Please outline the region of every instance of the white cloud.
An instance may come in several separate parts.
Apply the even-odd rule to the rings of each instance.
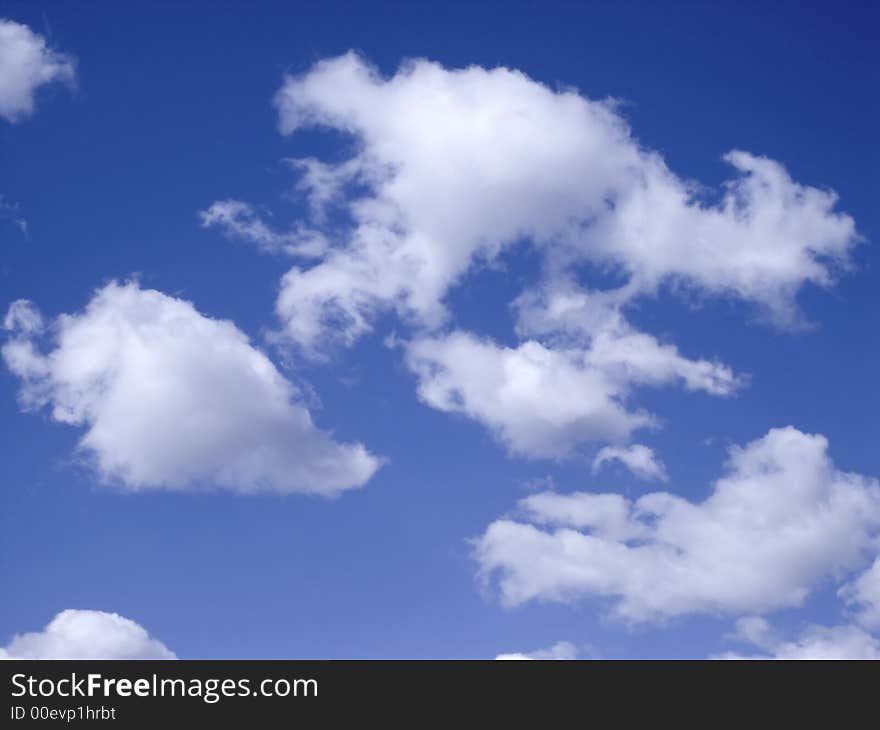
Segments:
[[[617,494],[597,494],[581,492],[569,494],[561,494],[553,492],[543,492],[523,498],[518,505],[534,524],[543,525],[563,525],[578,529],[588,528],[597,535],[610,540],[625,542],[643,538],[646,534],[643,527],[631,519],[631,505],[627,499]]]
[[[599,451],[592,464],[593,472],[597,473],[603,465],[614,461],[618,461],[628,468],[631,472],[641,479],[667,481],[667,477],[664,465],[659,461],[651,448],[640,444],[634,444],[628,447],[604,447]]]
[[[827,454],[827,439],[790,428],[770,430],[763,438],[731,451],[725,475],[715,482],[708,498],[698,503],[664,492],[648,494],[633,502],[617,494],[536,494],[520,502],[523,518],[495,520],[477,541],[475,553],[483,579],[496,582],[503,604],[516,605],[532,600],[567,601],[588,597],[610,598],[615,614],[628,621],[640,622],[693,613],[732,614],[759,613],[800,604],[819,583],[857,568],[871,551],[877,550],[880,521],[880,485],[874,480],[835,469]]]
[[[526,653],[514,653],[500,654],[495,657],[496,660],[573,660],[578,658],[579,652],[576,646],[569,642],[561,641],[548,648]]]
[[[566,455],[577,443],[590,440],[625,441],[633,430],[651,424],[648,414],[628,412],[619,401],[620,389],[603,371],[589,367],[581,352],[556,352],[534,341],[525,342],[513,350],[462,332],[456,332],[442,338],[415,340],[406,349],[407,364],[418,377],[418,395],[423,402],[439,410],[462,413],[485,424],[512,452],[537,457],[557,457]]]
[[[4,318],[3,325],[5,330],[27,336],[42,334],[44,328],[44,322],[41,313],[26,300],[17,300],[10,305]]]
[[[741,382],[730,370],[721,364],[684,359],[672,346],[662,346],[651,336],[635,333],[616,319],[614,326],[604,325],[587,348],[554,349],[531,339],[511,349],[457,330],[445,336],[417,338],[406,346],[406,364],[418,377],[418,395],[423,402],[440,410],[464,414],[486,425],[511,452],[532,457],[565,457],[580,443],[591,441],[618,443],[627,441],[633,431],[655,423],[649,414],[628,409],[624,401],[633,385],[660,385],[681,382],[685,387],[721,395],[731,393]]]
[[[72,85],[75,78],[75,71],[72,59],[49,48],[44,37],[31,31],[27,26],[5,19],[0,19],[0,116],[10,122],[16,122],[32,114],[35,106],[35,94],[40,87],[55,82]]]
[[[778,324],[785,325],[798,319],[795,296],[805,282],[825,287],[832,284],[835,266],[846,267],[849,251],[858,239],[851,217],[833,212],[838,199],[834,193],[794,183],[780,162],[735,150],[724,157],[738,175],[725,184],[726,192],[718,205],[702,204],[686,186],[658,163],[644,168],[642,184],[633,186],[617,199],[614,214],[600,218],[587,236],[588,256],[596,255],[621,264],[641,291],[652,291],[663,283],[684,284],[710,294],[730,294],[761,305]]]
[[[811,625],[806,628],[800,637],[793,640],[787,640],[780,638],[767,621],[759,617],[744,617],[737,622],[737,632],[735,638],[753,645],[762,650],[762,654],[744,656],[733,652],[725,653],[719,658],[736,659],[827,660],[832,659],[849,660],[880,659],[880,641],[857,626],[849,625],[842,625],[830,627]]]
[[[175,654],[159,641],[149,636],[146,630],[135,622],[117,614],[100,611],[68,609],[58,613],[42,631],[16,635],[5,648],[0,648],[0,659],[176,659]]]
[[[690,391],[699,391],[718,396],[730,395],[747,382],[747,376],[734,374],[729,367],[721,363],[704,359],[694,360],[682,356],[674,345],[661,343],[653,336],[637,331],[626,320],[620,310],[628,288],[600,292],[583,290],[566,277],[546,282],[544,286],[526,291],[513,303],[517,314],[516,330],[520,337],[539,339],[558,349],[583,348],[592,367],[606,370],[617,382],[647,385],[662,385],[675,381]]]
[[[332,495],[364,484],[381,464],[360,444],[341,444],[316,427],[297,390],[232,322],[203,317],[191,303],[131,284],[112,283],[98,291],[82,313],[60,316],[51,327],[55,348],[43,355],[34,344],[42,322],[31,304],[16,301],[6,316],[6,326],[15,332],[1,351],[9,369],[22,379],[21,402],[27,410],[48,406],[54,421],[88,428],[78,445],[102,479],[132,491],[163,487],[173,489],[221,487],[244,494],[262,491]]]
[[[853,611],[858,622],[871,630],[880,630],[880,558],[877,558],[871,567],[851,582],[843,586],[840,591],[840,595]]]
[[[335,130],[351,137],[353,155],[335,164],[310,158],[288,161],[301,175],[297,187],[311,210],[303,230],[318,232],[329,245],[317,264],[295,266],[283,277],[276,307],[285,338],[314,360],[325,358],[335,345],[349,346],[372,329],[377,318],[390,311],[414,329],[405,357],[419,379],[419,395],[427,405],[479,420],[513,453],[536,457],[563,457],[590,440],[623,448],[636,429],[656,423],[654,418],[625,402],[634,387],[672,385],[716,395],[730,395],[747,381],[721,362],[684,357],[675,346],[633,328],[626,319],[627,308],[664,290],[737,298],[750,302],[781,327],[799,322],[796,297],[803,284],[829,286],[859,239],[852,218],[836,211],[835,193],[795,183],[778,162],[737,150],[724,157],[735,173],[717,195],[677,178],[657,153],[642,148],[612,101],[594,101],[571,89],[555,91],[510,68],[449,69],[422,59],[407,62],[386,78],[355,53],[318,62],[304,74],[286,77],[275,99],[282,134],[313,127]],[[508,348],[468,333],[448,330],[447,294],[472,272],[524,240],[541,258],[541,282],[525,288],[513,302],[519,343]],[[251,238],[275,240],[248,207],[222,219],[228,230],[236,219]],[[597,290],[586,272],[609,274],[618,284]]]
[[[317,195],[318,209],[352,179],[365,188],[346,197],[351,226],[349,237],[312,269],[293,268],[284,279],[276,307],[290,338],[307,353],[322,349],[329,340],[349,344],[369,330],[376,315],[390,309],[419,326],[436,327],[446,320],[444,296],[475,264],[492,259],[512,243],[525,238],[545,254],[550,277],[564,276],[574,265],[589,262],[618,271],[627,282],[620,291],[622,304],[666,284],[690,287],[709,295],[732,295],[760,305],[781,325],[796,320],[795,294],[804,283],[828,285],[858,238],[851,217],[834,212],[835,194],[795,183],[778,162],[736,150],[725,157],[735,172],[717,203],[672,174],[658,154],[642,149],[612,103],[592,101],[573,90],[553,91],[510,68],[451,70],[424,60],[409,61],[387,79],[353,53],[320,62],[303,75],[287,77],[276,98],[280,128],[285,135],[313,125],[336,129],[356,139],[356,155],[337,166],[306,161],[306,189]]]
[[[281,252],[306,258],[320,257],[326,252],[328,245],[323,233],[301,227],[289,232],[277,232],[261,219],[252,206],[244,202],[230,199],[215,202],[207,209],[198,214],[204,228],[219,228],[226,236],[247,241],[256,245],[265,252],[272,253]]]
[[[745,616],[737,620],[735,627],[735,631],[729,638],[742,641],[756,646],[765,648],[777,642],[774,632],[770,624],[765,618],[758,616]]]

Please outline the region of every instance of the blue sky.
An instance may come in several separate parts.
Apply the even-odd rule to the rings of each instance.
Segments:
[[[435,4],[221,3],[5,3],[0,14],[43,38],[63,71],[36,89],[34,109],[0,117],[0,300],[33,302],[49,325],[45,332],[9,320],[6,340],[58,355],[29,369],[9,356],[0,380],[3,480],[0,492],[0,644],[41,629],[66,609],[118,613],[182,658],[483,658],[563,646],[564,655],[619,658],[791,653],[835,645],[845,654],[879,652],[880,569],[869,572],[878,548],[876,427],[878,343],[877,87],[876,10],[870,4],[744,3]],[[632,501],[659,490],[700,505],[723,474],[743,494],[754,481],[760,497],[742,504],[750,515],[766,509],[769,533],[741,534],[717,516],[707,518],[705,544],[682,534],[703,518],[665,512],[626,538],[612,533],[592,501],[581,523],[572,498],[601,493]],[[629,280],[633,288],[606,312],[618,325],[574,333],[557,321],[543,331],[525,326],[523,311],[549,319],[550,306],[510,307],[525,292],[572,296],[614,291]],[[156,373],[120,349],[130,327],[173,311],[175,325],[144,340],[186,395],[166,405],[136,385]],[[82,395],[64,363],[105,346],[116,354],[98,381],[131,376],[112,421],[103,392]],[[789,178],[740,202],[758,223],[720,217],[725,180],[777,178],[762,159],[779,161]],[[337,183],[327,209],[316,214],[287,159],[321,159]],[[379,254],[423,243],[434,262],[475,239],[459,274],[432,263],[411,274]],[[171,449],[208,402],[228,429],[198,454]],[[599,449],[646,445],[668,478],[651,480],[614,458],[593,469]],[[542,387],[513,383],[493,402],[495,381],[533,356],[544,359]],[[659,565],[671,544],[690,559],[645,589],[640,549]],[[628,360],[590,370],[600,335],[612,350],[638,334]],[[261,249],[301,245],[304,231],[322,235],[330,250],[311,257]],[[602,407],[568,416],[567,407],[595,385]],[[677,348],[679,359],[643,374],[659,343]],[[761,540],[803,532],[816,536],[760,553]],[[330,255],[358,241],[374,268]],[[250,241],[233,227],[259,219],[275,232]],[[741,177],[721,157],[731,149],[751,153]],[[646,412],[656,417],[651,429],[608,425]],[[707,585],[715,558],[732,593]],[[56,339],[80,324],[83,352]],[[360,198],[394,206],[356,217]],[[563,519],[532,498],[547,494],[560,500]],[[333,465],[310,472],[316,444]],[[669,220],[647,202],[663,198],[677,212]],[[558,548],[566,533],[574,540],[574,565]],[[80,413],[76,424],[60,423],[59,406]],[[822,524],[825,503],[849,507]],[[525,104],[526,134],[516,137],[519,103]],[[106,427],[103,437],[83,448],[84,435]],[[636,231],[649,231],[650,265]],[[230,320],[244,338],[206,320]],[[485,118],[492,128],[479,137],[473,120]],[[744,463],[724,467],[736,445]],[[248,209],[210,207],[240,200]],[[584,236],[565,227],[578,216]],[[647,206],[647,229],[634,219]]]

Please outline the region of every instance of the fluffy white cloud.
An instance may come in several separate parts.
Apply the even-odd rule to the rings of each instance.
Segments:
[[[0,648],[0,659],[176,659],[175,654],[159,641],[151,637],[145,629],[135,622],[117,614],[100,611],[68,609],[58,613],[42,631],[16,635],[5,648]]]
[[[877,558],[871,567],[851,582],[843,586],[839,593],[850,608],[854,611],[856,620],[863,625],[872,630],[880,630],[880,558]]]
[[[215,201],[208,209],[198,213],[203,227],[220,229],[227,237],[244,240],[254,244],[265,252],[272,253],[281,252],[306,258],[320,257],[326,252],[328,245],[326,239],[320,232],[301,227],[289,232],[280,232],[273,229],[261,219],[251,205],[237,200]]]
[[[745,656],[732,652],[724,654],[719,658],[734,659],[763,659],[802,660],[806,659],[821,660],[837,659],[846,660],[880,659],[880,641],[857,626],[849,625],[842,625],[830,627],[811,625],[806,628],[800,637],[793,640],[783,640],[764,618],[751,616],[740,619],[737,623],[736,638],[751,644],[762,650],[762,654]]]
[[[556,349],[584,348],[592,366],[606,370],[617,382],[655,386],[675,382],[691,391],[699,391],[718,396],[730,395],[747,383],[747,376],[735,373],[723,363],[705,359],[690,359],[682,356],[674,345],[662,343],[652,336],[638,331],[628,323],[621,310],[629,296],[630,286],[604,291],[588,291],[578,286],[569,276],[551,278],[541,286],[527,290],[513,302],[517,317],[516,332],[521,338],[542,341]]]
[[[33,32],[27,26],[5,19],[0,19],[0,116],[10,122],[17,122],[33,113],[35,93],[40,87],[55,82],[71,85],[75,78],[74,64],[70,57],[50,49],[42,36]]]
[[[98,291],[82,313],[60,316],[51,327],[55,347],[43,355],[36,344],[43,322],[32,305],[18,301],[11,306],[5,323],[14,333],[1,351],[8,367],[22,379],[21,402],[28,410],[48,406],[55,421],[88,428],[79,445],[103,479],[127,489],[221,487],[245,494],[260,491],[330,495],[365,484],[381,463],[360,444],[341,444],[316,427],[297,390],[233,323],[202,316],[191,303],[131,284],[112,283]]]
[[[594,473],[598,472],[604,464],[615,461],[620,462],[641,479],[666,481],[667,477],[664,465],[659,461],[651,448],[640,444],[634,444],[628,447],[605,447],[600,449],[593,462],[592,467]]]
[[[852,218],[833,212],[838,199],[834,193],[795,183],[779,162],[735,150],[724,157],[738,175],[725,184],[725,194],[717,205],[702,204],[696,194],[658,162],[642,170],[643,183],[631,187],[615,201],[614,214],[601,217],[586,237],[587,256],[598,255],[621,265],[631,276],[631,283],[644,291],[652,291],[665,282],[689,285],[710,294],[729,294],[760,304],[778,324],[789,324],[798,318],[794,295],[807,282],[824,287],[832,283],[835,266],[846,267],[849,251],[858,238]]]
[[[17,300],[10,305],[4,318],[3,325],[5,330],[24,336],[38,335],[44,331],[44,321],[40,312],[29,302],[25,300]]]
[[[592,100],[571,89],[555,91],[510,68],[449,69],[425,60],[411,60],[387,78],[354,53],[319,62],[304,74],[286,77],[275,101],[283,134],[311,127],[333,129],[352,137],[354,155],[336,164],[309,158],[289,161],[301,174],[297,187],[311,210],[303,230],[321,236],[329,247],[313,266],[297,265],[284,276],[276,305],[284,336],[310,358],[323,359],[334,346],[348,346],[373,328],[376,318],[390,311],[416,330],[405,354],[419,381],[419,396],[430,406],[466,415],[486,425],[514,454],[560,458],[590,440],[623,448],[634,430],[652,423],[652,416],[626,404],[634,386],[676,384],[715,395],[728,395],[746,381],[720,362],[690,358],[627,323],[626,310],[642,297],[683,289],[705,296],[733,296],[754,304],[780,326],[798,322],[795,297],[803,284],[830,285],[858,239],[852,218],[836,211],[835,193],[795,183],[779,163],[738,150],[725,155],[735,174],[717,195],[677,178],[658,154],[641,147],[613,102]],[[542,261],[542,281],[525,289],[515,300],[517,344],[508,348],[459,331],[441,333],[449,320],[445,296],[472,271],[525,240]],[[277,236],[236,201],[220,202],[204,214],[231,233],[276,245]],[[587,271],[610,275],[614,285],[600,290]],[[638,451],[625,451],[633,465]]]
[[[500,654],[495,657],[496,660],[573,660],[578,658],[579,654],[577,647],[571,642],[561,641],[548,648],[526,653],[514,653]]]
[[[616,328],[604,327],[586,348],[554,349],[531,339],[511,349],[460,331],[443,336],[417,338],[406,346],[406,364],[418,377],[418,395],[423,402],[440,410],[464,414],[486,425],[512,452],[532,457],[565,457],[580,443],[591,441],[626,442],[633,430],[653,424],[653,418],[647,413],[628,409],[623,400],[634,385],[660,385],[679,382],[691,389],[728,395],[740,382],[728,368],[714,362],[686,360],[673,347],[660,345],[652,336],[632,332],[618,321]]]
[[[442,338],[415,340],[406,349],[407,364],[418,377],[418,395],[423,402],[442,411],[463,413],[486,425],[512,452],[537,457],[565,456],[578,442],[594,440],[625,441],[634,429],[651,424],[648,414],[628,412],[619,400],[620,388],[602,371],[588,366],[581,352],[557,352],[531,340],[514,349],[502,347],[464,332],[456,332]]]
[[[817,583],[858,567],[871,550],[877,550],[880,521],[880,486],[877,481],[835,469],[828,456],[826,438],[789,428],[770,430],[763,438],[731,451],[726,474],[715,482],[710,495],[698,504],[668,493],[650,493],[633,502],[618,494],[536,494],[519,503],[524,519],[501,519],[491,524],[477,541],[475,553],[484,580],[496,580],[502,602],[511,606],[531,600],[567,601],[590,596],[610,598],[616,615],[633,623],[692,613],[757,613],[801,604]]]
[[[511,69],[470,67],[454,71],[424,60],[408,61],[392,78],[384,78],[354,53],[320,62],[303,75],[287,77],[276,98],[281,130],[285,135],[312,125],[333,128],[355,137],[357,155],[337,166],[303,161],[307,176],[303,184],[319,208],[352,182],[357,190],[346,197],[351,226],[348,237],[314,268],[293,268],[284,279],[277,307],[291,339],[309,353],[321,348],[328,339],[348,344],[370,329],[377,313],[390,309],[421,326],[435,327],[445,320],[444,296],[476,263],[492,259],[512,243],[526,238],[546,255],[553,277],[584,261],[615,269],[627,280],[620,301],[655,292],[663,284],[693,287],[710,295],[734,295],[761,305],[780,324],[795,318],[794,296],[805,282],[827,285],[857,239],[852,218],[835,212],[835,194],[795,183],[779,163],[736,150],[725,157],[736,173],[715,203],[671,173],[658,154],[642,149],[612,103],[592,101],[572,90],[554,91]]]
[[[288,78],[277,97],[281,128],[286,133],[317,123],[355,134],[361,146],[356,165],[346,163],[352,175],[372,189],[372,194],[352,200],[349,209],[354,224],[349,241],[308,272],[294,269],[285,280],[277,308],[295,340],[308,349],[334,331],[347,343],[369,329],[371,313],[389,306],[421,322],[440,324],[445,314],[441,301],[447,289],[479,258],[490,258],[512,240],[531,233],[543,239],[553,234],[574,207],[567,181],[587,157],[603,167],[600,146],[617,147],[616,138],[626,133],[606,106],[581,104],[575,94],[559,97],[515,72],[500,69],[490,72],[475,68],[455,73],[421,60],[407,65],[391,80],[383,80],[359,58],[352,54],[319,63],[304,76]],[[576,197],[600,199],[606,185],[601,172],[594,181],[586,179]],[[567,131],[562,141],[554,132]]]

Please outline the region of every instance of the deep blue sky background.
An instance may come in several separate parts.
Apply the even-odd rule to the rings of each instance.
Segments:
[[[0,220],[0,308],[20,297],[33,299],[48,316],[80,309],[103,281],[139,274],[144,285],[192,300],[203,314],[232,319],[257,342],[275,323],[271,314],[280,276],[291,264],[199,229],[196,212],[230,196],[268,205],[281,225],[298,211],[284,196],[294,180],[281,159],[312,154],[340,155],[336,141],[313,133],[281,138],[270,102],[285,71],[302,71],[321,58],[357,48],[388,74],[406,57],[424,56],[448,65],[510,65],[549,85],[576,86],[589,97],[619,97],[637,136],[680,174],[714,186],[728,174],[719,156],[736,147],[782,160],[798,182],[835,189],[866,240],[856,255],[856,268],[830,292],[806,291],[801,299],[814,330],[786,335],[757,324],[742,306],[714,302],[697,309],[673,299],[645,303],[632,320],[653,334],[670,336],[688,356],[716,356],[753,380],[740,396],[726,401],[672,390],[643,392],[638,403],[666,418],[666,427],[648,438],[668,465],[671,490],[698,499],[721,469],[726,445],[755,439],[775,425],[828,435],[837,467],[878,476],[877,438],[880,286],[878,190],[878,5],[874,3],[488,3],[2,2],[0,15],[28,25],[77,58],[79,90],[41,94],[37,114],[20,125],[0,124],[0,193],[20,204],[29,235]],[[592,478],[585,462],[549,463],[510,459],[479,425],[430,410],[416,401],[412,378],[380,341],[394,324],[387,323],[328,368],[298,368],[293,376],[313,385],[323,404],[316,421],[392,460],[365,488],[335,500],[156,493],[130,497],[103,489],[69,462],[78,431],[18,412],[15,381],[7,371],[0,374],[0,646],[16,631],[37,630],[64,607],[116,611],[137,621],[183,658],[481,657],[542,647],[562,639],[594,646],[606,656],[700,656],[719,651],[729,620],[691,618],[635,633],[601,620],[600,604],[529,605],[508,612],[479,594],[467,541],[525,494],[527,480],[552,475],[559,489],[616,489],[635,496],[649,488],[616,469]],[[482,286],[453,294],[462,323],[501,335],[512,328],[505,303],[529,274],[528,261],[512,260],[506,270],[478,273]],[[840,608],[830,588],[798,616],[834,623]]]

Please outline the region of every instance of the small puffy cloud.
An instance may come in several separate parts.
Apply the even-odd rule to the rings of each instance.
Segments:
[[[666,481],[667,477],[664,465],[659,461],[651,448],[640,444],[634,444],[627,447],[614,447],[608,446],[600,449],[593,462],[592,467],[594,473],[598,472],[605,464],[616,461],[622,464],[640,479]]]
[[[35,33],[28,27],[10,20],[0,19],[0,116],[10,122],[17,122],[33,113],[35,104],[35,94],[40,87],[53,83],[72,85],[75,79],[75,68],[71,58],[49,48],[44,37]]]
[[[631,389],[638,385],[657,386],[679,382],[691,389],[726,395],[738,387],[738,380],[725,365],[683,358],[674,347],[661,345],[653,337],[635,332],[618,322],[616,327],[606,327],[595,334],[589,347],[554,348],[530,339],[512,349],[458,330],[445,336],[416,338],[405,347],[407,366],[417,375],[419,399],[438,410],[463,414],[487,426],[511,452],[531,457],[565,457],[581,443],[593,441],[619,443],[627,441],[634,430],[654,424],[653,416],[627,407],[624,400]]]
[[[392,77],[384,77],[354,52],[320,62],[303,74],[286,78],[275,99],[283,134],[311,127],[332,128],[354,137],[356,155],[337,164],[301,161],[304,179],[300,186],[312,203],[314,224],[320,227],[325,204],[332,199],[349,215],[350,230],[317,266],[293,269],[284,277],[276,308],[290,339],[308,353],[319,351],[330,341],[348,345],[372,328],[375,317],[388,310],[422,327],[437,327],[446,321],[445,295],[475,267],[502,254],[510,245],[526,239],[544,257],[550,279],[564,278],[587,263],[615,271],[625,280],[618,305],[659,292],[661,287],[686,288],[711,296],[732,296],[756,304],[781,326],[797,321],[795,298],[803,284],[829,285],[859,239],[852,218],[836,211],[835,193],[796,183],[779,162],[738,150],[724,156],[734,174],[715,197],[677,177],[657,153],[642,148],[612,103],[592,100],[571,89],[555,91],[510,68],[449,68],[422,59],[406,62]],[[357,191],[344,195],[345,185],[353,181]]]
[[[6,331],[17,333],[21,335],[36,335],[42,333],[44,325],[41,313],[28,300],[17,300],[9,306],[2,325]]]
[[[852,581],[843,586],[839,593],[849,607],[854,613],[855,619],[861,624],[871,630],[880,630],[880,558],[877,558],[870,568]]]
[[[619,400],[620,390],[601,370],[590,368],[579,353],[557,352],[531,340],[515,348],[502,347],[464,332],[456,332],[442,338],[425,338],[414,341],[406,349],[407,364],[418,377],[418,395],[423,402],[442,411],[462,413],[486,425],[511,452],[536,457],[562,457],[580,442],[597,440],[606,441],[625,441],[633,430],[651,424],[648,414],[628,412]]]
[[[159,641],[151,637],[143,627],[131,620],[114,613],[100,611],[68,609],[58,613],[42,631],[15,635],[6,647],[0,649],[0,659],[176,659],[175,654]]]
[[[729,638],[742,641],[760,647],[766,647],[776,643],[775,634],[769,622],[764,618],[760,616],[745,616],[737,620],[735,627],[735,631]]]
[[[320,257],[326,252],[328,244],[324,236],[320,232],[300,227],[290,232],[278,232],[262,220],[252,206],[244,202],[232,199],[215,202],[207,209],[198,214],[204,228],[218,228],[225,236],[250,242],[269,254],[281,252],[306,258]]]
[[[798,638],[791,640],[782,639],[766,620],[760,617],[749,616],[739,620],[734,638],[756,646],[763,653],[747,655],[730,652],[723,654],[718,658],[729,659],[829,660],[880,660],[880,640],[854,625],[840,625],[831,627],[809,625]]]
[[[11,306],[4,324],[14,332],[1,351],[8,368],[21,379],[20,402],[27,410],[48,407],[53,421],[87,428],[78,446],[102,479],[130,491],[219,487],[237,492],[310,493],[329,496],[363,485],[381,465],[360,443],[341,444],[315,425],[300,393],[233,323],[202,316],[190,303],[131,283],[112,283],[98,291],[82,313],[61,315],[50,327],[54,346],[45,354],[38,349],[41,320],[33,305],[19,301]]]
[[[566,641],[561,641],[548,648],[526,653],[512,653],[500,654],[495,657],[496,660],[573,660],[579,658],[579,651],[575,645]]]
[[[858,568],[877,545],[880,522],[880,486],[876,480],[837,470],[827,455],[827,439],[788,428],[770,430],[763,438],[731,451],[725,475],[715,482],[708,497],[699,503],[665,492],[650,493],[633,502],[619,494],[537,494],[520,501],[521,517],[495,520],[474,544],[482,578],[496,585],[504,605],[517,605],[531,600],[568,601],[591,597],[610,599],[615,615],[629,622],[643,622],[694,613],[727,614],[757,613],[800,605],[820,582]]]

